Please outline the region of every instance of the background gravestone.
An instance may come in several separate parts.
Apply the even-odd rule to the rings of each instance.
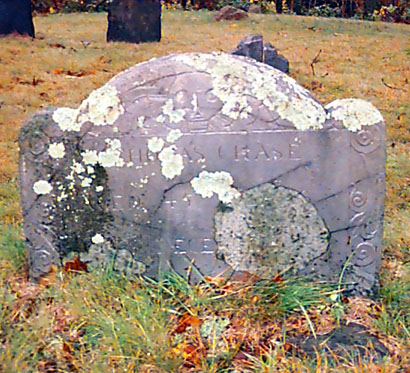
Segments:
[[[278,54],[274,46],[270,42],[263,43],[263,36],[255,34],[247,36],[241,40],[237,47],[232,50],[231,54],[244,56],[253,58],[259,62],[263,62],[285,73],[289,73],[289,61],[282,55]]]
[[[308,92],[284,73],[249,58],[224,54],[179,54],[152,60],[138,65],[118,75],[83,101],[78,109],[63,108],[49,109],[36,114],[22,130],[20,137],[20,171],[24,226],[29,254],[31,278],[36,278],[47,272],[52,264],[60,264],[76,255],[90,267],[112,262],[115,269],[131,274],[158,275],[158,270],[169,265],[182,274],[192,261],[203,274],[214,276],[219,274],[245,270],[263,276],[273,276],[279,273],[303,274],[337,282],[343,266],[347,264],[344,279],[353,282],[357,292],[369,291],[374,284],[380,263],[384,196],[385,129],[382,116],[370,103],[355,99],[336,100],[324,108]]]
[[[107,41],[120,41],[136,43],[147,42],[158,42],[161,38],[161,2],[158,0],[114,0],[109,4],[108,13],[108,20]]]
[[[13,33],[26,34],[34,38],[34,27],[32,19],[31,8],[31,4],[30,0],[0,0],[0,35],[4,35]]]

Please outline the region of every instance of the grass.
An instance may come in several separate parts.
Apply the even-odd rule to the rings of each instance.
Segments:
[[[410,365],[410,299],[409,231],[410,221],[410,93],[409,26],[334,19],[280,15],[253,15],[246,21],[214,23],[213,14],[206,11],[191,12],[165,11],[163,15],[163,37],[160,43],[133,45],[125,43],[105,43],[106,18],[104,14],[58,14],[34,18],[37,38],[4,37],[0,41],[0,372],[66,372],[70,371],[99,372],[157,372],[180,371],[227,372],[268,372],[403,371]],[[377,299],[344,298],[333,288],[325,284],[306,284],[300,281],[255,281],[250,278],[221,283],[211,278],[196,286],[190,286],[185,279],[172,273],[157,282],[144,279],[127,280],[107,269],[99,273],[83,273],[79,275],[56,271],[36,286],[27,282],[18,187],[18,132],[28,115],[47,106],[76,106],[94,89],[133,64],[166,54],[190,51],[230,51],[244,36],[259,32],[290,60],[292,77],[311,91],[324,105],[338,98],[357,97],[370,101],[382,112],[387,124],[387,182],[384,251],[380,279],[381,285]],[[310,359],[296,354],[289,346],[286,338],[328,333],[339,321],[360,323],[370,328],[389,349],[391,356],[382,362],[354,362],[348,359],[333,362],[325,356]],[[314,76],[310,63],[322,49]]]

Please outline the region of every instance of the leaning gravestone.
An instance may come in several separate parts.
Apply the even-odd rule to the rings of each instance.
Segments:
[[[374,283],[380,262],[384,192],[385,132],[383,117],[370,103],[357,99],[336,100],[324,108],[303,88],[283,73],[246,57],[223,54],[177,54],[139,64],[117,76],[101,88],[92,92],[77,109],[64,108],[48,109],[33,116],[20,135],[20,171],[24,226],[29,256],[31,278],[36,278],[48,272],[51,266],[77,256],[91,268],[106,263],[125,273],[157,276],[159,269],[172,267],[182,274],[192,261],[201,273],[210,276],[244,270],[262,276],[273,276],[280,273],[315,275],[328,280],[337,280],[343,266],[348,262],[345,280],[354,282],[356,291],[368,291]]]
[[[108,14],[108,20],[107,41],[121,41],[134,43],[149,42],[158,42],[161,38],[161,2],[158,0],[114,0],[109,3]]]
[[[34,37],[34,27],[32,19],[31,8],[31,4],[30,0],[0,0],[0,35],[12,34],[13,33],[25,34]]]

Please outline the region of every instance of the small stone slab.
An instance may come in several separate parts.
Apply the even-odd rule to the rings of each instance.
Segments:
[[[323,353],[327,356],[328,360],[343,359],[357,363],[373,361],[380,361],[385,357],[390,355],[388,350],[378,338],[370,334],[367,328],[359,324],[350,323],[336,327],[332,332],[315,337],[311,336],[303,341],[297,340],[293,337],[288,338],[288,343],[294,344],[298,349],[300,354],[309,356],[310,358],[314,358]]]
[[[108,14],[108,20],[107,41],[121,41],[134,43],[151,42],[158,42],[161,38],[161,2],[158,0],[112,0],[109,5]]]
[[[28,35],[34,37],[35,34],[31,11],[31,4],[30,0],[0,0],[0,35],[5,35],[9,34],[16,33],[24,35]]]
[[[385,128],[382,116],[370,103],[357,99],[336,100],[324,107],[305,89],[284,73],[249,58],[225,54],[176,54],[139,64],[118,75],[102,87],[92,92],[77,109],[53,108],[37,113],[20,132],[20,173],[24,228],[29,252],[30,274],[33,279],[47,273],[52,264],[61,264],[76,255],[91,268],[105,263],[130,275],[157,276],[160,268],[173,268],[181,274],[193,263],[202,274],[212,276],[245,270],[261,276],[272,276],[284,272],[337,281],[344,265],[345,281],[352,281],[355,292],[369,291],[375,282],[381,259],[385,166]]]
[[[278,54],[274,46],[270,42],[263,43],[263,36],[256,34],[254,35],[250,35],[243,38],[236,48],[231,51],[231,54],[244,56],[252,58],[259,62],[263,62],[283,72],[288,73],[289,71],[289,61],[282,55]]]

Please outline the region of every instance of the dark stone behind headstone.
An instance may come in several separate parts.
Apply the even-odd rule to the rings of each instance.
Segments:
[[[269,65],[283,72],[288,73],[289,71],[289,61],[283,56],[278,54],[276,50],[273,45],[268,42],[263,44],[263,37],[260,35],[249,35],[242,39],[236,48],[231,51],[231,54],[249,57]]]
[[[15,33],[26,34],[34,38],[34,27],[32,19],[31,9],[31,5],[30,0],[0,0],[0,35],[5,35]]]
[[[264,44],[264,63],[265,63],[283,72],[288,73],[289,71],[289,61],[283,56],[278,54],[274,46],[268,42]]]
[[[107,41],[120,41],[136,43],[147,42],[158,42],[161,38],[161,4],[159,0],[113,0],[109,7],[108,14],[108,20]]]
[[[264,50],[263,45],[263,39],[261,35],[249,35],[242,39],[238,45],[231,53],[231,54],[244,56],[253,58],[259,62],[263,62],[263,54]]]

